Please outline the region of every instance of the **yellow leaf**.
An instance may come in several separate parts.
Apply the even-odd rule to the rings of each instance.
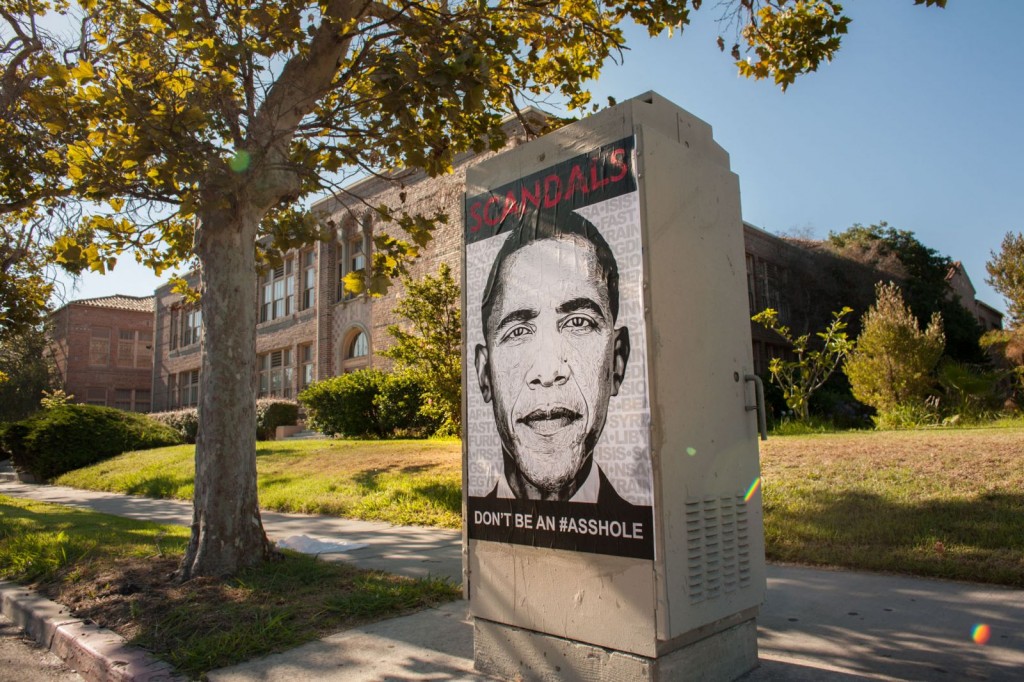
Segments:
[[[109,205],[113,208],[114,211],[120,212],[123,208],[125,203],[123,199],[117,198],[110,198],[108,201]]]
[[[139,22],[140,24],[148,26],[158,30],[164,28],[165,26],[164,22],[157,16],[149,13],[145,13],[140,17]]]
[[[91,64],[83,60],[81,60],[70,72],[71,77],[81,82],[85,82],[94,78],[95,78],[95,72]]]

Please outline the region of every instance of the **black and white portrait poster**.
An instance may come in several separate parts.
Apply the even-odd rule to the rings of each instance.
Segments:
[[[653,560],[654,550],[645,321],[643,311],[641,218],[635,168],[634,139],[628,137],[482,194],[466,197],[465,318],[467,345],[467,522],[469,538]]]

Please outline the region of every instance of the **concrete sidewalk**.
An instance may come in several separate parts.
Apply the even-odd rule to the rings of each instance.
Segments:
[[[758,620],[761,667],[744,678],[750,682],[777,680],[1000,680],[1005,682],[1024,680],[1024,591],[973,584],[853,572],[769,565],[767,598]],[[213,682],[375,680],[482,680],[472,669],[472,630],[464,601],[447,606],[337,634],[287,652],[210,673]],[[458,531],[407,527],[326,517],[265,512],[262,519],[272,540],[299,534],[329,540],[366,543],[367,547],[344,554],[323,555],[323,559],[352,561],[355,565],[416,577],[435,575],[461,581],[461,535]],[[191,521],[191,504],[3,481],[0,494],[60,503],[138,519],[186,525]],[[991,626],[991,639],[984,647],[971,641],[971,629],[979,623]]]

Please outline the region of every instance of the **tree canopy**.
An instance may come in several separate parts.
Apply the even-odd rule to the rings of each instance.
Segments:
[[[922,243],[912,231],[897,229],[883,221],[876,225],[865,226],[857,224],[842,232],[830,234],[828,240],[831,246],[844,257],[872,266],[891,279],[898,281],[903,288],[906,301],[921,325],[926,325],[937,312],[943,318],[946,340],[945,353],[958,361],[977,362],[983,359],[978,341],[983,331],[977,321],[954,294],[948,280],[955,261]]]
[[[986,265],[988,276],[986,281],[1004,297],[1007,303],[1007,310],[1013,327],[1018,328],[1024,325],[1024,233],[1009,232],[1004,236],[999,252],[992,252],[991,258]]]
[[[29,36],[16,44],[32,46],[32,59],[5,52],[3,92],[20,92],[15,123],[0,128],[0,150],[10,145],[33,158],[21,172],[18,151],[3,157],[2,201],[36,207],[71,199],[84,215],[53,234],[56,259],[66,267],[105,270],[127,251],[158,272],[191,258],[200,266],[203,315],[200,409],[193,535],[179,576],[231,574],[271,552],[259,518],[255,486],[254,400],[257,244],[282,249],[319,234],[319,227],[297,206],[311,193],[340,192],[350,178],[408,166],[435,175],[449,170],[459,151],[502,146],[502,117],[553,93],[577,112],[590,103],[586,83],[625,48],[621,23],[632,19],[653,34],[683,29],[701,0],[571,0],[317,0],[81,0],[81,36],[69,52],[52,40],[37,49]],[[772,79],[782,87],[833,57],[849,22],[835,0],[727,0],[722,6],[738,28],[732,55],[745,75]],[[377,207],[382,219],[393,219],[402,231],[377,235],[372,263],[378,285],[399,274],[445,216],[419,216]],[[0,0],[1,15],[16,34],[46,13],[68,11],[62,0]],[[944,0],[915,0],[915,4],[944,5]]]
[[[420,410],[441,424],[439,432],[445,435],[461,435],[461,358],[462,334],[460,288],[447,264],[442,263],[437,276],[426,275],[421,280],[403,279],[405,294],[397,303],[394,312],[403,318],[403,324],[388,325],[387,331],[394,338],[394,344],[380,353],[395,362],[397,368],[409,372],[424,388],[425,405]]]

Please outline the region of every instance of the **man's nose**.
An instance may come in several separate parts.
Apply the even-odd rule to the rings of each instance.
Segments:
[[[528,383],[531,389],[544,388],[562,385],[567,381],[570,375],[569,367],[561,352],[553,349],[540,352],[531,369]]]

